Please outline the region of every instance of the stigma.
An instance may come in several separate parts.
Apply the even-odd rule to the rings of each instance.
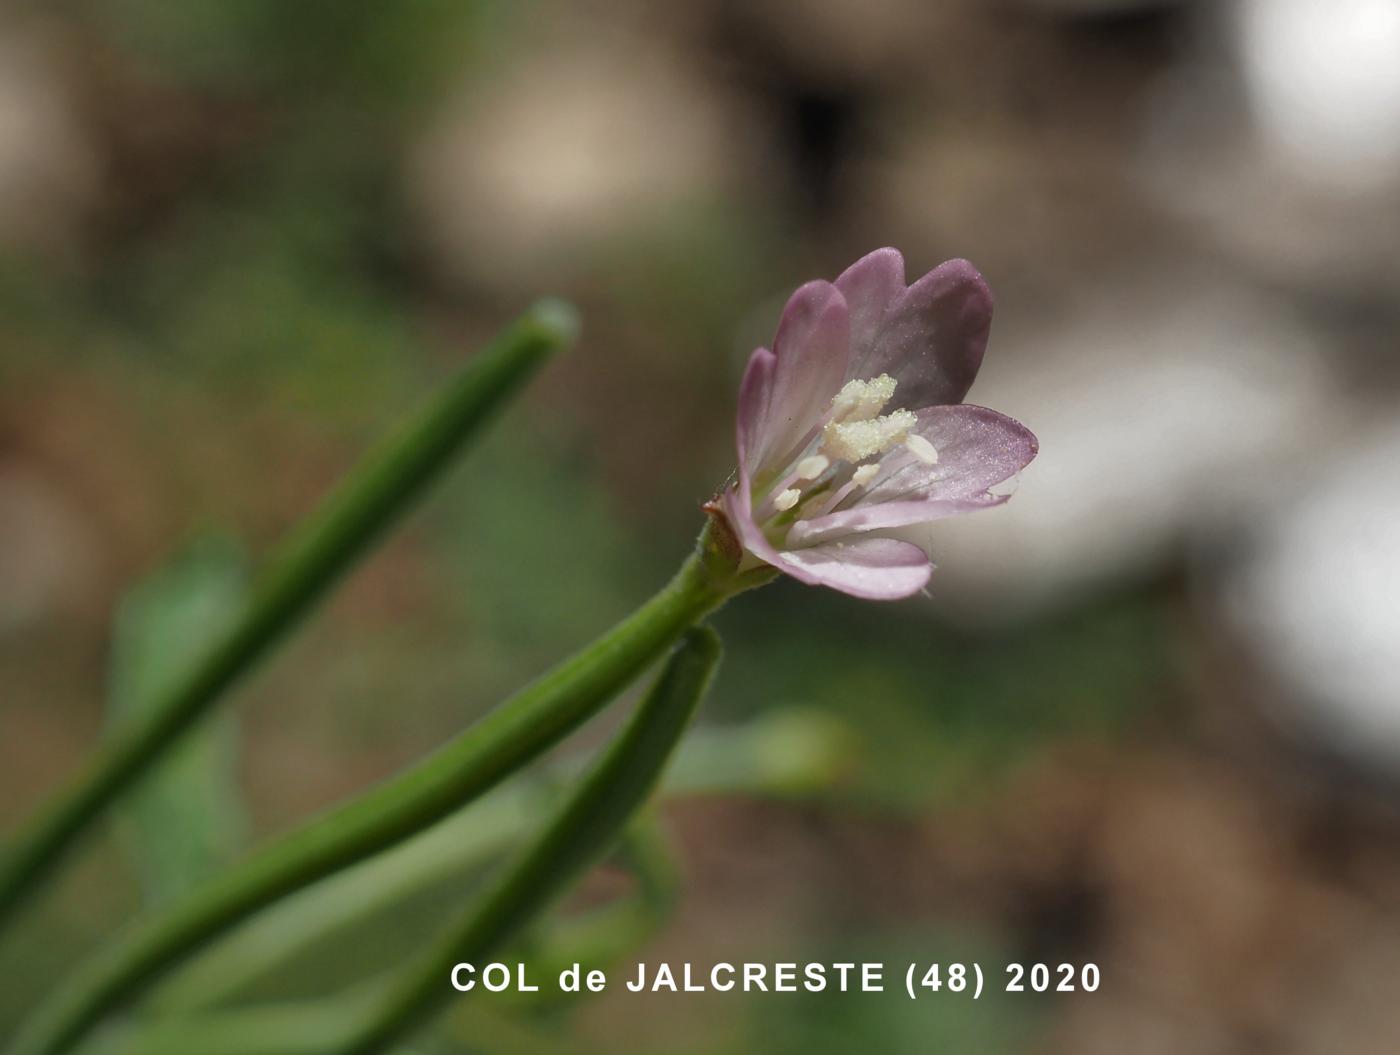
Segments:
[[[793,488],[788,488],[777,495],[773,500],[773,505],[779,512],[785,512],[796,506],[801,497],[801,490]]]

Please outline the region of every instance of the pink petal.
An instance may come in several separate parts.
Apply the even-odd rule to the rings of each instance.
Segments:
[[[851,357],[851,376],[869,378],[886,372],[899,383],[890,410],[960,403],[973,383],[985,352],[992,316],[992,296],[978,271],[965,260],[951,260],[932,270],[895,298],[884,314],[875,335],[860,357]]]
[[[785,546],[800,547],[826,544],[835,540],[849,540],[853,535],[878,529],[889,529],[930,522],[1004,504],[1009,499],[1008,495],[983,494],[978,496],[953,500],[918,500],[893,501],[872,505],[860,505],[822,517],[795,523],[784,540]]]
[[[777,568],[810,585],[818,584],[818,580],[802,568],[785,563],[778,549],[770,543],[756,524],[752,516],[751,483],[747,471],[740,466],[738,483],[723,494],[721,501],[724,511],[744,550],[768,564]]]
[[[857,501],[864,505],[916,497],[931,500],[958,500],[974,497],[1011,478],[1033,460],[1038,452],[1038,440],[1024,425],[1001,413],[978,405],[959,404],[927,407],[915,412],[917,421],[912,431],[930,442],[938,453],[937,463],[928,466],[903,447],[896,448],[881,460],[878,474]]]
[[[1013,419],[986,408],[965,404],[925,408],[917,412],[918,422],[914,431],[932,443],[940,455],[936,465],[927,465],[900,447],[880,461],[880,472],[866,489],[858,491],[834,512],[794,524],[785,542],[792,546],[807,545],[857,532],[897,527],[939,519],[1004,503],[1006,496],[990,495],[987,489],[1010,479],[1034,458],[1039,447],[1035,435]]]
[[[768,423],[776,360],[774,353],[761,347],[753,352],[749,360],[740,386],[736,418],[736,442],[739,467],[746,476],[752,475],[761,454]]]
[[[880,327],[889,309],[906,290],[904,278],[904,260],[899,251],[893,248],[882,248],[868,254],[847,268],[834,283],[844,296],[850,313],[851,347],[849,367],[855,367],[869,360]],[[875,375],[861,374],[863,380]],[[857,375],[848,372],[847,379]]]
[[[893,600],[909,596],[921,590],[929,580],[933,567],[924,552],[913,544],[889,538],[862,538],[813,547],[782,552],[780,568],[805,582],[829,587],[856,597],[878,600]]]
[[[850,343],[850,322],[845,299],[833,284],[822,280],[805,283],[790,297],[781,316],[774,342],[777,364],[763,446],[756,461],[764,464],[771,459],[781,460],[794,453],[822,419],[845,379]]]

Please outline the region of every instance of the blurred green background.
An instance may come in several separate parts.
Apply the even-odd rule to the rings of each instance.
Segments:
[[[1098,993],[908,1001],[902,996],[635,996],[620,992],[568,1008],[467,1001],[412,1049],[427,1052],[1018,1052],[1392,1053],[1400,1042],[1400,697],[1394,483],[1325,489],[1395,447],[1400,213],[1400,20],[1369,0],[1342,0],[1321,32],[1306,2],[1170,3],[1126,0],[614,3],[320,0],[74,0],[52,5],[0,4],[0,827],[13,829],[160,675],[161,645],[212,633],[273,541],[402,413],[539,293],[578,303],[585,334],[300,634],[238,692],[236,706],[95,842],[0,950],[0,1036],[66,968],[128,917],[170,898],[257,843],[425,754],[514,687],[636,606],[681,560],[732,463],[733,396],[747,352],[769,339],[786,291],[886,243],[903,249],[912,278],[952,255],[978,263],[1000,303],[986,369],[971,398],[1013,414],[1041,435],[1043,453],[1009,506],[934,529],[932,597],[879,606],[785,582],[740,599],[716,619],[729,651],[700,733],[722,737],[659,811],[679,869],[679,903],[616,960],[850,960],[1099,963]],[[311,950],[242,998],[330,995],[406,955],[467,895],[469,874],[372,919],[349,966],[343,945]],[[583,905],[617,893],[616,868],[586,886]],[[617,707],[562,752],[596,745]]]

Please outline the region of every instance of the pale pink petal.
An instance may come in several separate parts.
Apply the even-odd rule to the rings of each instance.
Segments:
[[[1039,446],[1033,434],[1013,419],[985,408],[965,404],[926,408],[917,412],[918,423],[913,431],[931,442],[939,454],[937,463],[928,465],[901,447],[881,460],[879,473],[867,489],[856,491],[834,512],[794,524],[785,542],[790,545],[808,545],[850,533],[905,526],[1003,504],[1007,496],[989,494],[987,489],[1009,480],[1035,457]]]
[[[801,581],[810,585],[818,584],[818,580],[803,568],[789,564],[783,560],[779,550],[770,543],[753,520],[750,493],[750,482],[747,472],[741,468],[737,484],[724,493],[721,500],[725,515],[736,534],[743,549],[764,562],[786,572]]]
[[[852,370],[863,366],[871,357],[873,347],[881,325],[889,309],[906,292],[903,257],[897,249],[886,247],[867,254],[844,271],[834,283],[846,300],[850,315],[850,357],[846,378],[857,376]],[[868,379],[875,374],[860,374],[861,379]]]
[[[937,453],[937,462],[928,466],[903,447],[897,447],[881,460],[877,476],[858,498],[860,504],[887,502],[913,497],[932,500],[955,500],[974,497],[1012,477],[1032,461],[1038,452],[1038,440],[1024,425],[1001,413],[978,405],[958,404],[923,408],[915,412],[916,424],[912,431],[932,444]]]
[[[878,529],[889,529],[930,522],[1004,504],[1010,495],[982,494],[962,499],[893,501],[872,505],[859,505],[821,517],[794,523],[784,540],[784,546],[799,547],[825,544],[837,539],[848,540],[854,535]]]
[[[767,429],[776,362],[774,353],[761,347],[752,352],[740,385],[736,418],[736,440],[739,466],[746,475],[752,475],[761,454]]]
[[[850,370],[863,379],[887,373],[898,382],[894,398],[888,409],[913,408],[961,402],[974,381],[985,351],[992,317],[992,296],[978,271],[965,260],[950,260],[929,272],[896,298],[885,313],[873,341],[860,358],[852,357]]]
[[[915,594],[927,584],[933,568],[925,553],[913,544],[889,538],[861,538],[783,552],[779,567],[807,583],[826,586],[856,597],[878,600],[894,600]]]
[[[846,302],[833,283],[812,280],[802,286],[790,297],[780,319],[774,343],[777,363],[763,446],[756,461],[766,464],[769,459],[783,459],[802,445],[821,421],[845,379],[850,342],[850,325]]]

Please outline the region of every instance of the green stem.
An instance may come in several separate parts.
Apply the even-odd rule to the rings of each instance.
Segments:
[[[214,1007],[242,994],[257,981],[286,970],[307,954],[331,955],[354,941],[355,932],[404,903],[435,891],[464,888],[488,862],[523,841],[532,820],[557,801],[556,788],[576,780],[582,768],[572,756],[549,770],[545,780],[507,784],[400,846],[286,898],[260,914],[164,984],[148,1006],[161,1016]],[[662,790],[665,795],[811,793],[830,784],[841,773],[846,745],[840,731],[825,715],[792,710],[770,713],[739,726],[698,729],[687,737],[667,771]],[[663,914],[673,893],[666,852],[653,822],[634,824],[623,846],[641,882],[638,899],[653,917]],[[592,919],[579,926],[596,933]]]
[[[361,1014],[371,987],[358,987],[353,990],[315,1000],[232,1009],[195,1017],[133,1024],[130,1028],[104,1033],[84,1048],[84,1055],[230,1055],[338,1055],[336,1038],[346,1035],[346,1024]],[[374,988],[375,995],[383,990]]]
[[[341,1055],[376,1055],[424,1020],[453,997],[448,978],[456,963],[478,964],[560,895],[613,845],[629,818],[646,801],[709,684],[720,656],[719,638],[707,628],[693,628],[625,730],[538,839],[470,911],[383,999],[347,1046],[338,1049]]]
[[[714,548],[708,528],[699,546],[670,583],[641,608],[587,648],[526,687],[423,762],[276,843],[176,907],[111,944],[42,1005],[11,1050],[11,1055],[54,1055],[68,1049],[103,1016],[165,970],[260,908],[415,834],[464,805],[564,737],[603,706],[688,629],[734,593],[772,578],[769,574],[735,576],[728,561]]]
[[[720,656],[719,638],[707,627],[690,630],[624,730],[556,812],[543,833],[489,887],[460,921],[397,980],[364,984],[355,990],[310,1002],[234,1010],[139,1025],[102,1050],[122,1055],[166,1055],[195,1050],[210,1055],[366,1055],[384,1050],[453,997],[449,974],[458,962],[479,963],[545,909],[620,838],[626,825],[655,789],[663,769],[711,681]],[[663,875],[654,880],[665,888],[669,879]]]
[[[469,363],[465,370],[362,464],[298,528],[274,558],[263,582],[237,624],[190,668],[143,720],[119,731],[70,786],[16,838],[0,862],[0,928],[4,925],[100,814],[181,737],[218,699],[292,628],[444,468],[469,437],[525,383],[538,367],[573,336],[575,325],[571,309],[557,302],[541,302]]]
[[[532,932],[512,958],[523,961],[531,977],[552,980],[571,964],[580,963],[606,970],[650,938],[672,914],[679,894],[679,875],[668,844],[655,819],[641,814],[631,822],[615,855],[619,864],[633,875],[636,890],[588,912],[552,921]],[[587,997],[587,993],[566,993],[544,984],[539,992],[500,994],[507,999],[496,1002],[503,1009],[519,1006],[540,1010],[562,1006]]]

